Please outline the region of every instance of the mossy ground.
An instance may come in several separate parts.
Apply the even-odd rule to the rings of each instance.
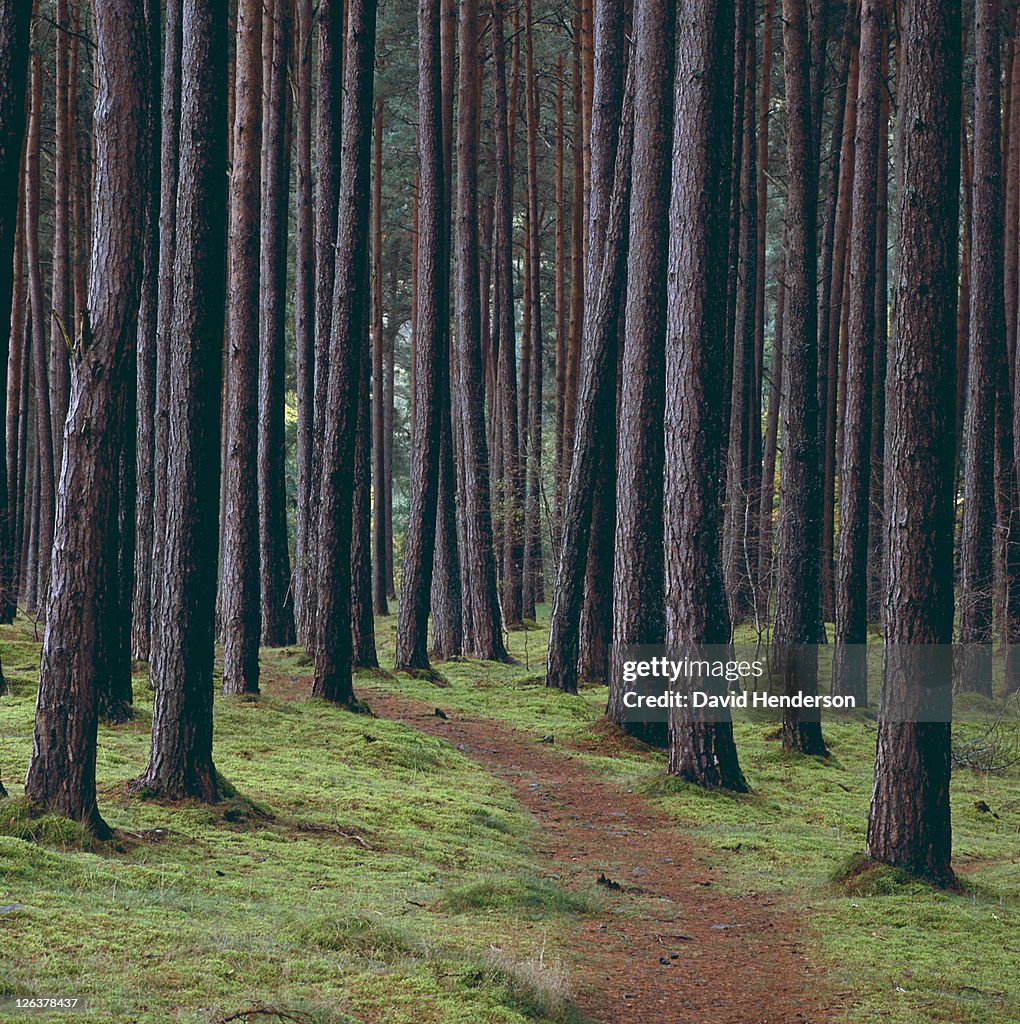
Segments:
[[[100,733],[100,806],[119,839],[98,850],[66,823],[29,820],[17,799],[0,811],[0,904],[22,905],[0,917],[0,992],[78,993],[102,1007],[81,1020],[207,1021],[259,1000],[303,1011],[318,1021],[509,1022],[574,1019],[561,965],[571,962],[570,928],[598,903],[546,880],[533,850],[533,825],[504,785],[447,744],[399,725],[299,698],[310,668],[299,650],[265,652],[264,695],[256,702],[216,698],[216,762],[239,796],[217,807],[158,805],[126,796],[126,784],[145,764],[151,708],[144,676],[136,680],[136,720]],[[535,629],[510,633],[515,666],[457,661],[438,666],[443,682],[379,672],[359,674],[359,693],[385,688],[460,713],[504,721],[537,738],[553,736],[557,747],[655,802],[699,846],[728,890],[768,892],[805,918],[809,958],[824,966],[837,1012],[854,1022],[1005,1022],[1020,1019],[1020,772],[954,774],[954,861],[963,883],[959,893],[940,892],[886,870],[846,871],[863,849],[876,727],[867,717],[825,720],[830,759],[796,758],[781,751],[766,722],[738,722],[737,741],[751,793],[737,798],[666,780],[663,755],[634,743],[606,743],[604,688],[586,688],[575,698],[542,686],[546,632]],[[8,790],[17,798],[30,749],[38,648],[24,624],[0,631],[0,652],[13,692],[0,700],[0,766]],[[392,664],[393,618],[377,626],[382,665]]]

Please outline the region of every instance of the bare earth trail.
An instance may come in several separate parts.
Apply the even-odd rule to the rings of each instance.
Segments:
[[[607,913],[582,919],[575,946],[581,958],[571,982],[577,1003],[586,1014],[604,1024],[814,1024],[832,1019],[825,1008],[823,980],[811,970],[796,920],[766,894],[729,895],[715,891],[712,874],[677,826],[646,801],[590,771],[579,758],[498,721],[450,714],[447,720],[435,715],[435,707],[375,688],[360,689],[375,714],[447,740],[509,785],[540,826],[537,848],[549,877],[558,877],[563,885],[590,886],[601,874],[621,887],[609,892]]]

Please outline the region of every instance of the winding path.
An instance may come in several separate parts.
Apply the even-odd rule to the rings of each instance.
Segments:
[[[734,895],[717,892],[712,874],[676,824],[643,799],[589,770],[579,757],[500,722],[450,713],[446,719],[436,716],[434,707],[373,687],[362,691],[374,713],[447,740],[507,783],[541,828],[536,847],[548,874],[567,886],[589,886],[602,875],[609,882],[607,912],[580,922],[573,987],[576,1002],[585,1013],[604,1024],[816,1024],[832,1019],[826,1009],[824,982],[809,963],[797,920],[765,894]]]

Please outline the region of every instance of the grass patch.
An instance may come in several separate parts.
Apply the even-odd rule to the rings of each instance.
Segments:
[[[91,1005],[75,1018],[84,1022],[206,1022],[261,1003],[328,1024],[369,1020],[383,1024],[518,1024],[536,1020],[567,1021],[559,1007],[543,1019],[538,1001],[523,998],[524,988],[492,972],[467,989],[460,980],[490,954],[491,935],[513,936],[505,955],[523,964],[547,950],[547,964],[566,950],[577,911],[548,898],[535,925],[524,908],[496,901],[483,913],[448,910],[442,897],[497,878],[535,878],[541,870],[531,844],[535,826],[506,787],[449,744],[394,723],[308,699],[310,667],[296,649],[263,652],[263,694],[254,702],[215,697],[215,762],[226,785],[224,799],[211,807],[189,801],[167,805],[128,794],[128,784],[143,769],[148,754],[152,696],[143,671],[135,680],[135,718],[114,728],[101,725],[97,768],[100,809],[117,836],[113,843],[94,843],[73,823],[28,812],[21,788],[31,749],[39,652],[29,625],[23,620],[0,629],[0,655],[12,687],[0,700],[0,769],[12,799],[0,803],[0,906],[15,906],[0,917],[0,992],[26,995],[73,991]]]

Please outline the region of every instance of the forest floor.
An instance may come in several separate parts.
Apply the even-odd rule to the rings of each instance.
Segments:
[[[156,804],[128,796],[125,784],[144,767],[152,704],[143,672],[135,680],[136,718],[121,726],[100,728],[100,807],[117,832],[114,843],[96,845],[67,822],[29,816],[18,798],[30,750],[39,649],[28,623],[0,628],[0,653],[12,690],[0,700],[0,771],[13,800],[0,806],[0,1021],[25,1019],[3,1009],[4,995],[79,995],[92,1007],[72,1020],[218,1022],[247,1009],[289,1013],[297,1021],[396,1024],[643,1022],[1005,1022],[1020,1019],[1020,771],[954,774],[954,862],[964,884],[958,893],[940,893],[889,871],[871,872],[850,885],[836,881],[863,847],[875,727],[867,717],[825,722],[831,758],[794,758],[780,750],[766,723],[739,723],[735,731],[750,795],[707,793],[665,777],[663,754],[621,737],[601,720],[606,690],[594,687],[573,698],[542,686],[545,629],[512,633],[513,667],[458,661],[439,666],[440,680],[360,672],[356,687],[375,715],[356,715],[308,698],[308,660],[296,649],[264,652],[263,694],[256,702],[216,697],[216,765],[240,793],[217,807]],[[377,624],[381,662],[391,665],[394,619]]]

